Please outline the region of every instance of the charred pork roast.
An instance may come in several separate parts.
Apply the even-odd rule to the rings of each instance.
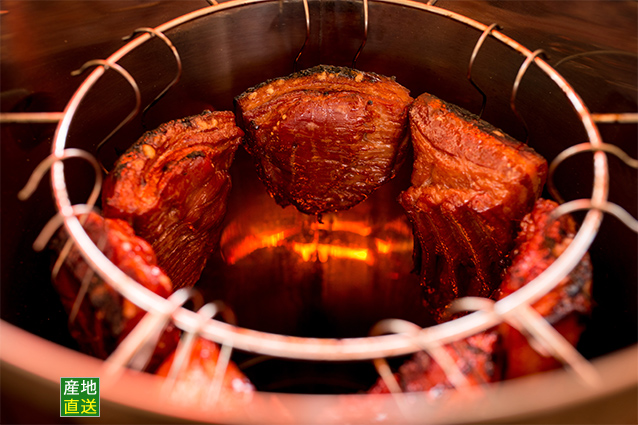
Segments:
[[[119,159],[105,181],[102,195],[103,209],[106,217],[123,219],[130,223],[137,234],[151,244],[157,256],[159,265],[163,268],[171,279],[175,288],[192,286],[199,278],[208,258],[218,245],[231,182],[228,171],[244,132],[235,125],[235,116],[230,112],[214,112],[206,111],[201,114],[165,123],[155,130],[146,133]]]
[[[280,206],[293,205],[302,212],[315,215],[351,208],[392,177],[405,157],[410,132],[415,153],[411,186],[398,197],[413,227],[415,238],[414,258],[425,293],[425,304],[437,321],[444,320],[445,309],[453,299],[464,296],[503,298],[525,285],[555,261],[574,237],[576,224],[568,215],[553,221],[554,202],[538,199],[546,179],[547,162],[533,150],[461,108],[424,93],[413,101],[407,90],[390,78],[347,68],[320,66],[257,85],[236,98],[237,120],[246,131],[245,146],[254,159],[259,177]],[[178,288],[196,284],[209,256],[218,246],[231,181],[228,171],[245,131],[236,126],[233,112],[205,112],[199,115],[172,121],[142,136],[118,161],[104,184],[102,200],[105,218],[92,212],[85,225],[87,233],[114,264],[142,285],[165,298]],[[54,283],[68,312],[72,310],[85,276],[91,276],[85,300],[71,324],[71,332],[86,352],[105,359],[145,314],[90,271],[77,249],[72,248]],[[451,344],[444,348],[470,386],[529,374],[557,367],[556,360],[539,355],[524,336],[506,323]],[[575,346],[583,329],[582,319],[591,312],[591,265],[587,255],[571,274],[533,306]],[[452,385],[441,367],[426,353],[417,353],[400,367],[395,375],[403,391],[424,391],[435,396]],[[177,382],[184,391],[201,396],[214,380],[220,351],[216,344],[199,337]],[[150,368],[167,377],[173,364],[179,331],[169,326],[158,345]],[[221,382],[224,389],[249,394],[255,388],[232,362]],[[381,379],[368,392],[380,394],[389,390]]]
[[[191,402],[196,396],[204,402],[210,394],[211,387],[216,376],[220,349],[214,342],[198,337],[193,344],[193,348],[185,362],[183,369],[177,378],[175,395]],[[249,394],[254,391],[254,386],[239,369],[236,364],[230,362],[224,372],[220,388],[223,393],[227,392]],[[158,369],[156,375],[167,377],[175,361],[176,351],[166,358],[164,362]]]
[[[405,154],[407,146],[407,110],[412,100],[407,89],[388,77],[341,67],[318,66],[285,77],[268,81],[248,90],[236,98],[238,118],[246,133],[246,147],[255,160],[258,173],[270,193],[281,206],[293,205],[304,213],[317,214],[347,209],[362,201],[379,186],[393,177]]]
[[[512,262],[496,294],[498,300],[511,294],[535,278],[555,261],[572,241],[576,233],[576,224],[571,216],[565,215],[556,220],[551,220],[551,213],[558,205],[552,201],[540,199],[536,203],[534,210],[521,221],[521,229],[515,241],[516,245],[511,254]],[[577,343],[585,327],[585,322],[591,313],[592,305],[592,266],[588,253],[577,266],[551,291],[532,306],[573,345]],[[512,378],[552,369],[561,365],[555,358],[542,356],[532,349],[523,334],[506,324],[502,324],[500,328],[507,360],[506,378]]]
[[[503,323],[495,328],[448,345],[445,349],[466,377],[467,383],[471,385],[519,377],[556,368],[561,364],[554,358],[545,356],[534,350],[525,336],[508,324]],[[572,216],[565,215],[554,221],[551,213],[557,206],[556,202],[539,199],[531,212],[524,217],[511,254],[512,260],[499,287],[493,294],[493,298],[502,299],[529,283],[554,262],[572,241],[576,233],[576,226]],[[531,306],[541,315],[568,341],[575,347],[584,329],[584,322],[591,313],[592,268],[589,256],[585,255],[575,269],[554,288]],[[417,353],[400,367],[395,375],[402,391],[426,391],[434,397],[442,390],[452,386],[440,366],[424,353]],[[380,380],[370,390],[371,394],[388,392],[388,387]]]
[[[69,321],[70,333],[84,352],[103,359],[107,358],[117,346],[139,322],[146,312],[138,307],[120,294],[91,270],[75,245],[70,251],[53,282],[67,313],[71,314],[84,280],[90,278],[85,295],[74,318]],[[88,235],[110,261],[138,283],[155,293],[166,298],[173,292],[171,281],[157,264],[155,255],[150,245],[142,239],[136,236],[129,224],[120,219],[105,219],[96,213],[90,213],[87,218],[84,228]],[[149,366],[150,371],[158,366],[175,348],[179,339],[179,330],[170,324],[160,340]],[[54,249],[59,251],[67,237],[64,231],[54,243]]]
[[[467,385],[478,385],[496,381],[501,379],[500,337],[496,331],[480,333],[448,345],[444,349],[462,373]],[[417,352],[401,366],[395,376],[400,387],[403,392],[411,392],[422,391],[433,397],[440,395],[445,390],[454,388],[442,368],[427,354],[423,352]],[[379,379],[368,392],[373,394],[388,393],[389,389],[383,380]]]
[[[453,299],[462,296],[489,296],[501,281],[502,261],[511,249],[520,220],[531,210],[540,194],[546,178],[547,166],[545,159],[526,146],[464,110],[428,94],[423,94],[414,101],[409,113],[412,139],[415,157],[411,187],[400,195],[399,201],[406,211],[413,226],[415,237],[415,263],[420,274],[428,306],[437,317]]]

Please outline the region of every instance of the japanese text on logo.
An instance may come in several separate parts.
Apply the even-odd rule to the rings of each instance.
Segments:
[[[78,377],[76,378],[60,378],[60,397],[61,405],[60,416],[89,416],[100,417],[100,405],[99,378],[95,377]]]

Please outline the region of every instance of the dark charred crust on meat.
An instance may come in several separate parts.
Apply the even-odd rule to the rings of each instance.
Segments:
[[[126,169],[128,165],[125,163],[117,163],[113,170],[110,172],[116,180],[121,178],[122,174],[122,172]]]
[[[572,241],[577,230],[576,221],[569,215],[563,215],[555,220],[552,214],[559,204],[549,200],[539,199],[530,213],[525,216],[521,222],[521,229],[516,239],[516,248],[511,252],[512,262],[504,276],[494,299],[499,300],[508,296],[534,280],[556,261]],[[576,346],[592,310],[594,302],[591,297],[593,272],[589,254],[585,255],[571,272],[546,294],[532,304],[533,308],[571,344]],[[499,331],[503,337],[503,353],[506,365],[504,379],[510,379],[559,367],[561,363],[552,357],[544,357],[534,350],[525,336],[504,322],[499,327]]]
[[[396,78],[392,76],[388,77],[382,76],[373,72],[366,72],[346,67],[342,67],[329,65],[318,65],[318,66],[295,72],[284,77],[269,79],[254,86],[248,89],[234,99],[237,101],[250,94],[260,89],[278,81],[307,77],[324,73],[336,75],[338,77],[342,77],[361,82],[376,83],[386,78],[396,82]],[[362,78],[362,80],[357,80],[358,78]]]
[[[124,320],[122,311],[121,298],[118,296],[114,298],[113,294],[105,288],[106,283],[102,280],[96,277],[94,277],[91,282],[88,292],[90,299],[92,305],[104,313],[104,319],[110,324],[111,332],[115,335],[119,335],[122,331],[124,327]]]
[[[533,211],[524,218],[521,231],[516,240],[516,248],[511,252],[512,264],[508,269],[499,290],[499,297],[505,296],[525,285],[553,263],[572,241],[576,231],[576,223],[570,215],[563,215],[555,221],[552,216],[552,212],[558,205],[552,201],[541,199],[537,202]],[[554,294],[554,305],[547,302],[548,297],[542,299],[534,306],[543,309],[546,318],[551,324],[559,321],[574,310],[584,313],[588,312],[591,307],[591,301],[590,297],[592,277],[592,268],[589,256],[585,256],[570,273],[550,294]]]
[[[469,385],[481,385],[501,379],[501,373],[503,365],[501,338],[497,332],[487,331],[450,344],[444,347],[450,361],[454,362],[465,377]],[[442,392],[453,387],[446,374],[439,364],[425,352],[417,352],[408,360],[402,364],[394,375],[403,391],[408,392],[420,391],[428,397],[437,398],[441,396]],[[379,379],[369,392],[374,393],[385,393],[389,392],[383,380]]]
[[[171,129],[178,128],[188,129],[197,128],[197,120],[204,119],[215,113],[207,109],[199,114],[187,117],[180,118],[163,123],[158,127],[152,130],[146,132],[128,149],[124,152],[125,154],[133,152],[143,154],[143,146],[148,145],[154,148],[158,147],[155,141],[158,137],[165,136]],[[214,128],[202,130],[203,131],[213,131],[216,129]]]
[[[185,158],[189,159],[193,159],[201,157],[207,157],[207,156],[204,152],[198,151],[194,151],[187,154]]]
[[[148,241],[153,247],[159,263],[174,284],[190,286],[195,283],[208,257],[218,243],[220,222],[225,213],[226,197],[231,183],[226,176],[236,150],[239,146],[244,133],[235,125],[236,119],[231,111],[205,111],[200,114],[174,120],[160,125],[157,129],[145,133],[117,162],[113,172],[107,176],[102,193],[103,210],[106,217],[123,219],[133,225],[135,232]],[[215,211],[207,211],[204,204],[200,213],[192,204],[212,202],[207,196],[189,197],[193,191],[200,191],[204,187],[207,195],[217,197]],[[169,214],[170,207],[178,199],[183,202],[181,214]],[[178,264],[172,256],[183,247],[180,261],[187,257],[191,261]]]
[[[479,131],[487,133],[501,141],[511,144],[521,145],[522,150],[523,148],[521,142],[508,135],[507,133],[488,122],[483,120],[478,116],[463,108],[457,105],[440,100],[443,105],[451,112],[457,115],[467,122],[476,126]]]
[[[185,127],[190,128],[195,127],[194,123],[193,123],[192,119],[191,119],[183,118],[185,119],[181,119],[177,122]],[[200,116],[203,116],[203,114],[200,114]]]

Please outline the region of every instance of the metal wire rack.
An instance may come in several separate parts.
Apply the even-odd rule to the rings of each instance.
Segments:
[[[596,372],[587,361],[541,317],[533,314],[532,305],[568,275],[586,253],[597,234],[605,213],[614,215],[638,233],[638,221],[619,206],[608,201],[609,183],[606,154],[615,155],[630,167],[638,168],[638,162],[613,145],[603,142],[596,124],[602,122],[638,122],[638,114],[592,114],[574,89],[555,69],[543,56],[543,50],[531,51],[506,35],[496,23],[488,25],[434,5],[433,0],[426,4],[405,0],[380,0],[376,2],[399,6],[457,22],[476,32],[478,38],[468,62],[467,79],[482,95],[481,115],[488,97],[471,76],[475,62],[486,39],[491,38],[519,54],[523,61],[512,84],[510,107],[528,133],[527,125],[516,107],[519,85],[532,64],[546,74],[572,105],[587,136],[587,141],[564,150],[550,165],[548,187],[555,199],[563,204],[555,212],[555,217],[585,209],[586,215],[574,240],[556,262],[526,286],[506,298],[496,302],[484,299],[459,299],[455,305],[458,310],[474,311],[463,317],[424,329],[406,321],[390,320],[382,322],[366,337],[338,339],[294,337],[241,328],[214,318],[223,311],[217,304],[208,304],[196,312],[181,307],[194,294],[189,290],[179,290],[166,300],[144,288],[117,268],[89,238],[83,228],[81,216],[94,209],[101,187],[103,165],[98,159],[100,149],[125,125],[141,113],[142,117],[179,81],[183,66],[178,49],[171,42],[170,33],[188,22],[232,9],[275,0],[234,0],[223,3],[212,2],[210,6],[177,18],[154,28],[140,28],[127,38],[128,43],[105,60],[91,60],[75,72],[79,75],[90,67],[95,67],[71,98],[63,112],[40,114],[1,114],[1,122],[58,122],[51,155],[36,168],[30,180],[19,195],[21,199],[28,199],[47,172],[51,169],[51,183],[58,213],[46,226],[34,244],[34,249],[43,249],[56,230],[63,224],[70,236],[69,243],[62,252],[54,269],[58,270],[72,244],[78,247],[93,271],[125,297],[148,313],[135,329],[106,361],[107,373],[116,374],[124,367],[140,370],[144,367],[161,332],[170,321],[185,332],[180,352],[186,353],[195,334],[222,345],[217,377],[223,376],[232,348],[273,357],[319,361],[350,361],[375,360],[380,374],[394,390],[390,370],[379,360],[424,350],[440,363],[451,381],[462,387],[463,383],[454,378],[459,372],[440,354],[442,346],[505,322],[518,322],[554,356],[574,370],[584,382],[593,385],[597,382]],[[84,98],[94,85],[109,71],[114,71],[127,81],[134,93],[135,103],[129,115],[91,153],[66,146],[69,131]],[[153,38],[161,39],[174,55],[176,67],[175,77],[142,111],[139,84],[119,62]],[[593,152],[593,184],[590,198],[564,202],[553,182],[555,170],[569,157],[585,151]],[[70,202],[64,170],[64,161],[72,156],[88,160],[95,170],[95,185],[86,204],[75,205]],[[362,42],[352,61],[354,68],[360,55],[364,54],[369,28],[368,0],[362,0]],[[312,21],[307,0],[303,0],[306,30],[306,38],[292,64],[295,70],[309,40]],[[217,378],[212,393],[219,393],[221,381]],[[80,292],[76,305],[83,300]]]

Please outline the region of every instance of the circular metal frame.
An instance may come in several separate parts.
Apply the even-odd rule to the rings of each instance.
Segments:
[[[523,288],[494,304],[490,311],[477,311],[461,318],[420,330],[416,335],[396,334],[379,336],[341,339],[292,337],[240,328],[212,319],[202,325],[200,316],[195,312],[182,308],[175,310],[172,303],[138,284],[111,263],[89,238],[75,214],[67,192],[62,161],[56,161],[52,166],[51,181],[56,204],[67,231],[89,265],[107,282],[123,295],[144,310],[171,315],[176,325],[187,332],[195,332],[216,342],[230,341],[234,348],[276,357],[323,361],[365,360],[413,353],[434,342],[444,344],[476,333],[500,323],[503,317],[521,307],[534,303],[568,275],[586,253],[597,233],[603,217],[603,210],[597,206],[604,205],[607,199],[609,186],[606,154],[600,148],[603,144],[597,127],[588,109],[567,81],[550,66],[545,60],[496,29],[456,13],[434,6],[406,0],[376,0],[380,3],[398,5],[451,19],[482,32],[489,30],[489,35],[523,56],[546,74],[563,92],[579,117],[586,132],[588,140],[594,150],[594,176],[591,206],[574,240],[560,257],[540,275]],[[144,33],[128,43],[109,57],[86,78],[67,105],[57,128],[51,154],[59,158],[63,157],[69,129],[82,99],[103,74],[108,66],[113,66],[121,59],[153,37],[152,33]],[[233,0],[187,14],[156,27],[154,31],[163,33],[190,21],[225,10],[258,3],[272,2],[277,0]]]

